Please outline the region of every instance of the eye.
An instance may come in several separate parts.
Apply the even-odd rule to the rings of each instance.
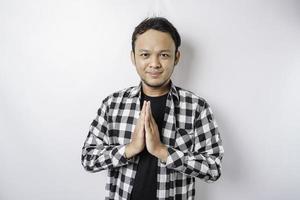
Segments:
[[[149,57],[149,53],[141,53],[140,56],[144,58],[148,58]]]
[[[161,55],[162,58],[169,58],[171,56],[169,54],[163,53]]]

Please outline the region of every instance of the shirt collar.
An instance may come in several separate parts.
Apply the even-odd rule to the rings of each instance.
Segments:
[[[142,81],[141,81],[138,86],[133,87],[129,94],[129,97],[141,97],[141,91],[142,85]],[[171,93],[171,95],[173,95],[179,102],[179,95],[177,90],[176,87],[170,79],[170,85],[171,85],[169,93]]]

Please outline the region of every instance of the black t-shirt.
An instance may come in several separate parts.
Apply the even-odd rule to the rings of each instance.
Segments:
[[[157,158],[149,153],[146,148],[139,154],[140,158],[138,165],[137,171],[134,182],[133,189],[131,195],[131,200],[156,200],[157,182],[157,162],[158,162]],[[141,100],[141,110],[142,108],[144,99],[151,102],[151,108],[152,114],[158,127],[159,132],[161,136],[162,125],[163,126],[165,110],[168,93],[162,96],[155,97],[151,97],[146,95],[142,91]]]

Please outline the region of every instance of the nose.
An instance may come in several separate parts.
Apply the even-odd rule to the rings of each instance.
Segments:
[[[158,56],[152,56],[150,63],[150,67],[153,68],[160,68],[161,66],[161,64]]]

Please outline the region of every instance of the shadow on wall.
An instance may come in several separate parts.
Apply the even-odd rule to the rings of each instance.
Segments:
[[[233,124],[227,120],[231,119],[227,117],[228,113],[222,113],[218,112],[217,121],[220,127],[220,132],[225,152],[222,164],[222,174],[220,178],[217,182],[210,184],[206,183],[200,179],[196,179],[196,199],[200,199],[205,200],[211,199],[211,191],[214,191],[216,187],[220,188],[224,188],[224,182],[231,182],[231,184],[229,185],[236,184],[241,181],[242,173],[243,173],[242,158],[240,150],[238,148],[237,141],[231,137],[232,132],[236,130],[230,130],[229,124]],[[198,74],[201,70],[197,69],[202,66],[195,66],[194,60],[196,56],[199,63],[202,63],[201,58],[201,50],[199,54],[199,50],[195,51],[191,42],[185,41],[180,48],[181,56],[179,63],[174,70],[175,70],[172,78],[176,84],[180,87],[184,88],[195,87],[194,83],[201,84],[201,77],[205,76],[205,74],[194,75],[196,70]],[[194,80],[195,76],[198,80]]]
[[[241,150],[243,150],[239,148],[238,141],[234,138],[230,136],[232,136],[237,134],[239,133],[233,134],[236,130],[234,130],[230,129],[229,124],[234,124],[234,123],[227,120],[231,118],[229,118],[225,116],[229,113],[218,113],[218,119],[220,126],[220,131],[221,137],[223,141],[224,150],[225,150],[222,166],[223,173],[222,174],[222,182],[239,182],[241,179],[243,173],[243,167],[244,169],[243,163],[243,159]]]
[[[175,67],[172,79],[173,79],[176,84],[180,87],[185,88],[185,86],[186,86],[190,85],[192,81],[191,79],[193,71],[193,66],[194,55],[195,53],[193,48],[191,44],[185,41],[179,49],[179,50],[181,53],[181,57],[178,64]]]
[[[242,180],[244,176],[243,175],[250,172],[242,171],[247,167],[243,166],[244,161],[242,156],[241,147],[239,147],[237,139],[231,137],[236,130],[233,130],[228,126],[233,123],[229,121],[230,117],[226,117],[229,113],[225,113],[218,112],[217,120],[225,152],[222,162],[222,174],[220,178],[217,182],[213,183],[206,183],[200,179],[196,179],[196,197],[203,200],[208,200],[213,198],[211,192],[223,191],[227,189],[224,188],[229,186],[227,185],[239,185],[246,181]],[[215,196],[220,196],[219,194]]]

